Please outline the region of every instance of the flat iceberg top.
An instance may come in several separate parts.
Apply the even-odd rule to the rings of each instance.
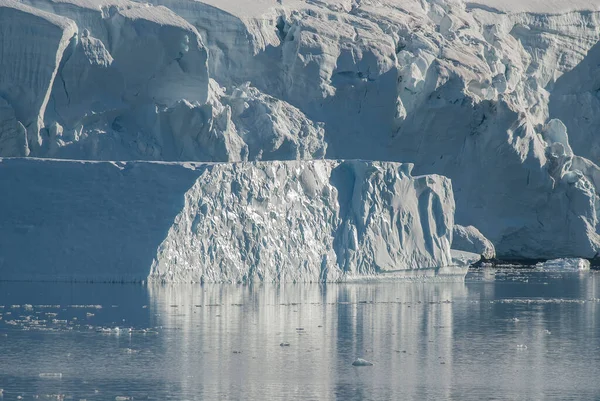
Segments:
[[[196,2],[208,5],[224,11],[240,18],[241,19],[247,19],[260,16],[272,9],[277,8],[300,8],[307,3],[303,1],[295,0],[287,0],[280,3],[276,0],[188,0],[192,2]]]
[[[160,25],[167,25],[176,26],[186,30],[196,32],[196,29],[184,19],[167,8],[162,6],[138,5],[131,6],[132,2],[128,2],[129,6],[118,11],[124,16],[133,20],[141,19],[150,21]]]
[[[125,0],[44,0],[32,3],[36,6],[43,2],[55,5],[71,5],[79,8],[100,11],[112,7],[116,7],[121,15],[133,20],[138,19],[144,19],[162,25],[168,25],[177,26],[190,31],[195,31],[192,25],[166,7],[158,6],[154,6],[144,3]],[[19,5],[25,11],[36,15],[40,12],[38,9]],[[3,2],[12,3],[16,3],[12,0],[0,0],[0,7],[3,7]],[[53,14],[47,13],[48,16],[57,17]]]
[[[465,2],[469,8],[479,8],[508,14],[525,13],[556,14],[574,11],[600,11],[600,2],[593,0],[574,0],[570,1],[558,0],[477,0]],[[189,0],[209,5],[227,12],[242,19],[247,19],[260,16],[272,9],[291,9],[308,8],[320,5],[350,10],[353,2],[349,0],[323,0],[317,1],[291,0],[247,0]],[[419,3],[414,0],[382,0],[374,2],[370,2],[369,6],[374,7],[378,5],[407,6]],[[83,1],[81,0],[57,0],[61,1]],[[90,2],[93,0],[82,0]]]
[[[105,7],[115,6],[120,7],[124,7],[131,6],[132,2],[128,0],[47,0],[51,3],[60,4],[69,4],[74,5],[78,7],[91,9],[98,10]]]
[[[555,14],[578,11],[600,11],[600,2],[593,0],[572,0],[568,1],[560,0],[479,0],[475,1],[467,1],[468,8],[479,8],[511,14],[522,13]]]
[[[10,8],[35,16],[43,19],[63,29],[71,28],[75,25],[70,19],[59,16],[54,14],[48,13],[32,7],[25,5],[13,0],[0,0],[0,8]]]

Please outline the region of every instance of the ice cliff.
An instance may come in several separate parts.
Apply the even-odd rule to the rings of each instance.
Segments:
[[[225,85],[234,86],[246,82],[302,110],[309,119],[324,123],[327,158],[361,158],[415,162],[415,172],[444,174],[454,180],[458,224],[477,227],[495,246],[500,258],[595,257],[600,247],[598,232],[598,152],[594,133],[597,127],[594,64],[599,34],[599,6],[591,1],[561,2],[484,0],[469,2],[447,0],[311,1],[284,1],[280,2],[152,0],[175,11],[203,32],[211,56],[208,63],[211,76]]]
[[[411,0],[0,0],[0,157],[27,157],[98,161],[242,162],[267,161],[283,176],[267,185],[281,186],[299,179],[296,170],[276,161],[300,160],[298,169],[311,168],[307,161],[322,159],[355,159],[413,163],[416,176],[450,177],[454,189],[456,224],[471,229],[460,248],[470,248],[475,238],[487,255],[494,247],[498,258],[594,258],[600,250],[599,217],[600,162],[598,77],[595,69],[600,59],[600,6],[593,1]],[[238,261],[215,252],[225,232],[218,232],[213,239],[200,238],[195,230],[218,230],[225,221],[202,220],[207,226],[194,225],[214,178],[230,169],[242,187],[252,190],[254,170],[244,172],[242,165],[217,164],[213,174],[188,185],[182,205],[172,217],[178,223],[167,227],[152,271],[156,277],[216,278],[207,263],[218,265],[231,280],[247,275],[267,278],[280,277],[270,263],[283,256],[275,251],[276,243],[258,244],[236,243]],[[347,219],[341,207],[330,231],[348,230],[348,236],[310,247],[325,259],[311,258],[305,270],[311,278],[323,269],[332,278],[342,271],[368,275],[367,258],[382,270],[420,260],[424,252],[435,256],[423,266],[448,263],[447,255],[422,246],[436,242],[436,235],[407,253],[398,250],[401,230],[389,228],[386,252],[369,234],[376,226],[363,227]],[[246,214],[251,200],[239,196],[239,190],[219,189],[224,205],[267,238],[278,229],[290,231],[292,222],[266,229]],[[372,197],[388,197],[375,203],[389,209],[396,198],[370,176],[355,173],[375,188]],[[273,202],[277,214],[295,216],[316,211]],[[334,213],[321,192],[314,200],[322,213]],[[286,262],[293,266],[300,258],[288,252]],[[380,221],[383,228],[397,217],[391,215]],[[253,261],[255,270],[235,269]],[[331,174],[340,168],[327,161]],[[73,169],[89,165],[71,161]],[[190,249],[202,249],[200,257]]]
[[[157,281],[212,282],[275,281],[334,281],[378,275],[419,274],[420,269],[435,271],[445,267],[444,274],[465,274],[462,268],[450,269],[454,202],[450,180],[441,176],[412,177],[408,164],[350,161],[294,161],[222,164],[139,162],[96,162],[17,158],[0,160],[0,210],[7,211],[0,214],[0,272],[3,280],[141,281],[147,278]]]

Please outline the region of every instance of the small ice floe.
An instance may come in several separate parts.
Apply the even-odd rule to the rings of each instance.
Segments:
[[[373,363],[363,359],[359,358],[358,358],[351,364],[354,366],[360,367],[367,366],[373,366]]]
[[[39,376],[40,378],[49,379],[61,379],[62,377],[62,373],[40,373]]]
[[[119,327],[111,328],[100,327],[96,329],[96,332],[104,334],[113,334],[117,335],[126,334],[130,334],[134,331],[133,330],[132,328],[121,328]]]
[[[561,259],[557,259],[551,260],[541,263],[536,264],[536,268],[544,271],[557,272],[571,272],[586,271],[590,270],[590,263],[588,260],[579,258],[565,258]]]
[[[280,346],[283,347],[289,347],[290,345],[291,344],[287,342],[284,342],[280,343]]]

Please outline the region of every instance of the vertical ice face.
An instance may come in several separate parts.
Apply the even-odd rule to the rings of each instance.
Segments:
[[[2,131],[0,131],[0,146],[4,155],[15,156],[27,155],[30,149],[37,149],[43,144],[39,132],[42,127],[51,92],[63,54],[77,30],[76,25],[70,20],[34,9],[12,0],[1,0],[0,5],[0,118],[2,122]]]
[[[333,281],[350,278],[403,272],[451,265],[450,246],[452,239],[454,203],[450,181],[440,176],[411,177],[411,166],[393,163],[317,161],[232,164],[218,164],[207,168],[185,196],[185,205],[160,247],[150,275],[151,279],[177,282],[262,281]]]
[[[193,185],[199,174],[191,163],[187,165],[159,163],[85,162],[22,158],[0,159],[0,227],[0,280],[80,281],[141,281],[146,279],[157,249],[183,206],[183,195]]]
[[[410,177],[410,166],[392,163],[324,161],[302,161],[218,164],[146,162],[83,162],[24,158],[0,159],[0,201],[0,273],[3,280],[130,281],[152,280],[187,282],[292,281],[329,281],[420,271],[450,265],[454,203],[449,179],[438,176]],[[465,270],[457,269],[455,274],[461,277]]]
[[[137,155],[143,159],[161,159],[162,143],[171,139],[168,134],[151,133],[152,121],[157,119],[157,109],[169,109],[183,99],[194,105],[204,105],[208,99],[208,87],[207,52],[196,29],[166,8],[150,7],[125,1],[93,3],[76,1],[27,0],[31,5],[68,18],[78,25],[79,31],[62,56],[44,122],[47,128],[45,147],[33,154],[42,156],[92,158],[128,159]],[[164,159],[175,158],[165,150]],[[15,41],[20,41],[16,32]]]

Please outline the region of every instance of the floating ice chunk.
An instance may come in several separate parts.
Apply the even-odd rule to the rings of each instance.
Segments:
[[[590,263],[587,259],[575,258],[565,258],[563,259],[556,259],[537,264],[535,268],[547,271],[551,271],[556,272],[561,271],[568,272],[581,271],[585,271],[590,270]]]
[[[453,237],[452,248],[456,250],[464,251],[479,254],[485,259],[493,259],[496,254],[494,246],[477,228],[470,226],[465,227],[458,225],[454,225],[453,232]]]
[[[462,267],[471,265],[478,262],[481,258],[480,254],[451,249],[451,253],[452,261],[453,266],[457,266]]]
[[[363,366],[373,366],[373,363],[363,359],[359,358],[358,358],[351,364],[354,366],[362,367]]]
[[[127,348],[123,349],[123,351],[125,354],[135,354],[139,352],[140,351],[136,350],[130,348]]]
[[[62,377],[62,373],[40,373],[39,376],[40,378],[51,379],[61,379]]]

